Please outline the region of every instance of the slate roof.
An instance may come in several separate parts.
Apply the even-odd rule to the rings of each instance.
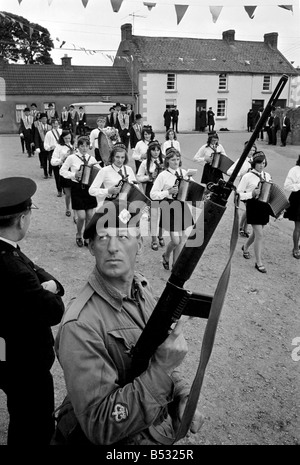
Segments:
[[[35,94],[50,94],[57,95],[61,94],[86,95],[92,95],[96,94],[107,95],[131,95],[132,89],[132,83],[129,75],[126,69],[109,66],[77,66],[65,67],[62,65],[34,65],[4,64],[0,69],[0,76],[4,78],[6,83],[6,93],[9,95],[20,94],[24,95]]]
[[[135,36],[133,35],[131,39],[121,42],[118,54],[122,54],[122,48],[127,45],[132,55],[138,60],[140,71],[167,72],[173,71],[178,72],[237,73],[290,74],[298,74],[294,68],[278,49],[272,49],[266,42],[244,41],[234,40],[232,43],[222,39],[204,39],[169,37],[153,37]]]

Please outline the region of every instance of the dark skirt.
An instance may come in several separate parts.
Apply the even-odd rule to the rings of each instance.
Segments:
[[[223,175],[221,171],[217,168],[212,167],[209,163],[205,163],[203,170],[201,181],[201,183],[206,184],[208,184],[210,182],[214,183],[218,183],[219,179],[223,179]]]
[[[62,176],[60,176],[60,184],[62,188],[71,188],[73,183],[74,182],[70,179],[65,178]]]
[[[300,222],[300,190],[296,191],[298,192],[292,192],[289,197],[290,206],[287,208],[284,214],[284,218],[286,218],[292,221],[296,222]]]
[[[72,206],[73,210],[87,210],[91,209],[96,208],[97,204],[97,200],[95,196],[91,196],[88,192],[88,187],[82,188],[82,184],[76,183],[72,181],[71,192],[71,196]]]
[[[251,199],[246,201],[246,209],[247,223],[251,225],[265,225],[269,222],[270,208],[268,204],[264,202],[262,202],[256,199]]]
[[[159,202],[159,206],[161,210],[159,226],[161,229],[171,232],[178,232],[183,231],[194,224],[193,217],[187,202],[183,202],[178,200],[169,199],[165,199]]]

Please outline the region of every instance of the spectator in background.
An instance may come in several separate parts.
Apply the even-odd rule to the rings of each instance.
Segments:
[[[277,110],[275,110],[274,115],[274,117],[271,130],[272,132],[272,145],[277,145],[277,134],[280,129],[281,129],[280,122],[279,111]]]
[[[170,128],[171,124],[171,109],[168,107],[166,107],[166,109],[163,115],[164,119],[164,125],[166,129],[166,133]]]
[[[138,141],[140,141],[142,136],[143,119],[141,114],[136,114],[134,123],[130,129],[130,143],[131,149],[134,149]]]
[[[281,133],[281,145],[282,147],[286,146],[286,143],[287,137],[291,129],[290,124],[290,119],[287,115],[287,111],[285,110],[284,109],[283,115]]]
[[[33,117],[30,113],[30,109],[27,107],[23,110],[23,114],[20,121],[19,134],[22,142],[23,139],[25,145],[28,156],[29,157],[31,157],[32,153],[32,145],[31,145],[33,141],[33,121],[34,121]]]
[[[263,112],[263,108],[260,108],[255,115],[254,120],[254,128],[255,128],[257,124],[260,119]],[[260,133],[257,134],[257,141],[259,138],[260,135],[260,139],[262,142],[264,138],[263,131],[264,133],[264,128],[262,128],[260,132]]]
[[[265,127],[266,133],[267,131],[268,139],[268,145],[272,145],[272,127],[274,119],[274,111],[272,110],[269,117],[268,118]]]
[[[252,108],[251,110],[250,108],[247,114],[247,130],[248,132],[252,132],[253,131],[254,121],[254,116]]]
[[[178,110],[176,105],[174,105],[174,106],[171,113],[172,123],[172,128],[177,134],[178,132],[178,124],[179,114],[179,110]]]
[[[212,107],[209,107],[209,110],[207,112],[207,120],[208,130],[209,132],[213,132],[214,130],[215,122],[214,118],[215,114],[212,109]]]

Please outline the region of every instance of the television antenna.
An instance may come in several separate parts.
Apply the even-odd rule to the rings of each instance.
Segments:
[[[132,13],[127,16],[132,16],[132,31],[134,35],[134,21],[135,17],[144,18],[146,18],[146,16],[139,15],[135,14],[137,12],[134,12]]]

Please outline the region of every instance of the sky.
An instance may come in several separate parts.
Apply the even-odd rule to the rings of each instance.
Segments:
[[[235,29],[235,39],[245,41],[262,41],[265,33],[278,32],[278,50],[296,67],[300,67],[300,0],[287,0],[281,4],[278,0],[206,0],[150,0],[157,5],[149,11],[143,0],[124,0],[118,12],[113,11],[111,0],[89,0],[85,9],[81,0],[0,0],[0,11],[17,14],[48,29],[55,47],[51,54],[55,64],[61,64],[61,57],[65,54],[72,57],[72,65],[111,66],[121,39],[121,24],[132,23],[134,35],[202,38],[213,39],[222,39],[222,32],[231,29]],[[186,12],[178,26],[174,4],[188,5]],[[222,10],[215,24],[208,6],[223,5]],[[242,5],[257,5],[253,19],[250,19]],[[278,7],[278,4],[293,5],[293,12]]]

